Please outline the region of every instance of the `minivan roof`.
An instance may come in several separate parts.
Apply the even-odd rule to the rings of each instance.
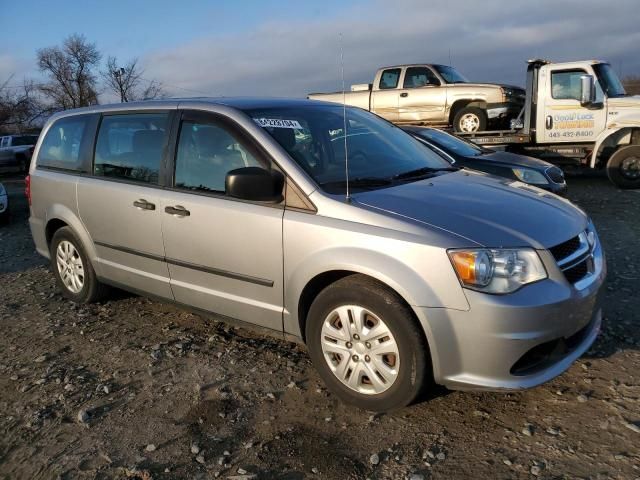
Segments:
[[[189,97],[187,98],[173,98],[148,100],[133,102],[96,105],[59,112],[56,117],[71,115],[75,113],[93,113],[123,111],[130,111],[138,109],[147,110],[157,108],[182,108],[191,105],[204,104],[219,105],[244,110],[290,107],[303,108],[301,107],[335,106],[335,103],[299,98],[253,97]]]

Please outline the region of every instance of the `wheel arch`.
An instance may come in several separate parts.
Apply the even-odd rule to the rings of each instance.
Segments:
[[[55,204],[47,211],[45,225],[45,237],[48,249],[50,248],[51,242],[56,231],[64,227],[69,227],[80,241],[84,250],[95,268],[96,264],[95,259],[97,256],[97,252],[89,234],[81,220],[66,206],[59,204]]]
[[[640,145],[640,122],[636,125],[626,126],[620,126],[603,131],[596,139],[589,163],[589,168],[604,167],[611,156],[620,146],[635,145]]]
[[[487,111],[487,103],[485,100],[477,99],[460,99],[453,102],[450,108],[448,120],[449,125],[452,126],[454,121],[455,117],[459,111],[467,107],[477,107]]]

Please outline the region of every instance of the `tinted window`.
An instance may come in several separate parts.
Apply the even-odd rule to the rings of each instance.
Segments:
[[[168,114],[152,113],[154,114],[133,114],[104,116],[101,123],[96,144],[94,170],[95,175],[121,178],[129,180],[150,183],[157,183],[166,137],[166,131],[168,120]]]
[[[1,144],[0,142],[0,147],[4,147],[8,146],[9,141],[9,137],[2,137]]]
[[[15,146],[21,146],[34,145],[37,141],[38,136],[28,136],[24,135],[26,136],[14,136],[13,138],[12,145]]]
[[[333,193],[340,193],[345,188],[339,183],[345,179],[345,140],[343,106],[318,105],[303,108],[285,107],[251,110],[246,112],[259,123],[320,186]],[[350,176],[352,180],[363,179],[391,179],[397,175],[421,168],[445,168],[451,166],[439,156],[424,147],[422,143],[393,125],[366,111],[347,107],[347,130],[346,141]],[[279,121],[287,127],[276,128],[272,126]]]
[[[403,86],[405,88],[416,88],[428,85],[439,85],[440,83],[434,73],[428,67],[411,67],[406,70]]]
[[[234,169],[251,166],[262,166],[233,134],[218,124],[184,121],[181,127],[176,158],[175,177],[174,183],[176,187],[202,191],[225,192],[225,179],[228,172]]]
[[[379,84],[379,89],[392,89],[397,87],[400,75],[401,70],[399,69],[392,69],[384,70],[381,77]]]
[[[431,141],[436,145],[442,148],[459,154],[463,156],[476,156],[482,154],[483,150],[475,144],[449,134],[440,130],[432,129],[423,129],[414,133]]]
[[[582,70],[577,70],[573,71],[568,71],[552,72],[551,77],[552,98],[557,99],[571,99],[580,100],[581,86],[581,77],[587,74]]]
[[[61,119],[57,121],[50,127],[45,136],[40,147],[37,162],[38,166],[43,166],[61,168],[72,170],[81,170],[82,159],[80,157],[81,144],[86,127],[89,120],[89,116],[75,116]]]

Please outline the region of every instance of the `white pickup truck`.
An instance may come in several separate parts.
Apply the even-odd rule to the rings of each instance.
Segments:
[[[526,100],[519,118],[512,120],[512,130],[481,132],[465,135],[468,139],[485,146],[502,146],[511,151],[525,153],[561,165],[573,165],[606,170],[611,181],[620,188],[640,188],[640,96],[627,95],[621,82],[612,68],[608,63],[596,60],[555,63],[542,60],[529,60],[527,71]]]
[[[38,135],[9,135],[0,137],[0,170],[4,170],[10,168],[17,168],[22,172],[27,172],[28,170],[33,149],[38,139]]]
[[[472,83],[451,66],[432,64],[414,64],[380,68],[377,72],[373,84],[351,85],[351,92],[321,93],[308,94],[309,99],[321,100],[352,105],[368,110],[394,123],[442,126],[452,126],[456,131],[469,133],[483,131],[490,125],[508,124],[509,120],[517,116],[521,110],[525,99],[525,91],[519,87],[492,84]]]

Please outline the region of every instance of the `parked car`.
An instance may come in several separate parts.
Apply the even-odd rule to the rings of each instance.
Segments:
[[[321,377],[339,398],[370,410],[389,410],[409,404],[433,381],[451,388],[505,390],[533,387],[557,376],[593,344],[601,324],[600,292],[606,272],[603,250],[594,226],[585,213],[567,201],[525,185],[470,170],[457,169],[402,130],[368,112],[338,105],[315,100],[218,99],[166,100],[93,107],[59,113],[48,120],[36,149],[27,184],[32,235],[38,252],[49,259],[59,288],[66,297],[80,304],[97,300],[112,285],[260,327],[278,336],[304,342]]]
[[[471,142],[438,129],[426,127],[404,126],[404,130],[413,134],[427,145],[442,151],[452,159],[456,165],[462,166],[533,185],[560,195],[566,195],[567,187],[563,171],[558,167],[545,161],[526,156],[508,152],[498,151],[482,147]]]
[[[9,203],[8,194],[3,184],[0,182],[0,224],[7,222],[9,218]]]
[[[308,95],[308,99],[328,101],[356,106],[373,112],[392,122],[400,124],[436,125],[451,126],[457,131],[470,133],[484,131],[490,123],[494,125],[508,125],[510,119],[517,117],[525,102],[525,90],[515,86],[471,82],[451,66],[432,64],[412,64],[379,68],[372,84],[359,84],[351,86],[351,92],[313,93]]]
[[[38,135],[10,135],[0,137],[0,169],[12,168],[16,168],[25,173],[28,171],[29,165],[34,147],[38,139]]]

